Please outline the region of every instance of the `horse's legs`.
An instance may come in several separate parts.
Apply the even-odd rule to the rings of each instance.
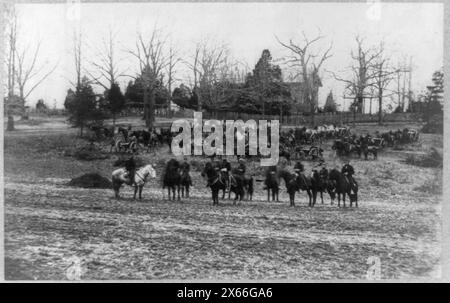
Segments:
[[[276,189],[276,201],[279,202],[279,191],[280,190]]]
[[[346,193],[344,192],[342,193],[343,197],[343,205],[344,209],[346,206],[345,205],[345,201]]]
[[[186,197],[189,198],[189,185],[187,185],[186,188]]]
[[[338,194],[338,207],[340,207],[340,200],[341,196],[340,198],[340,193],[336,193]]]
[[[137,199],[136,198],[136,195],[138,188],[137,186],[134,186],[134,193],[133,200]]]
[[[270,190],[268,187],[267,192],[267,201],[270,202]]]
[[[180,194],[180,185],[177,186],[178,201],[182,200],[181,199]]]
[[[215,204],[218,205],[219,205],[219,189],[216,189],[215,192]]]
[[[167,188],[168,194],[168,200],[172,200],[171,199],[170,187]]]
[[[321,203],[322,204],[324,204],[323,197],[323,191],[320,191]]]
[[[142,200],[142,194],[143,186],[140,186],[139,189],[139,199]]]

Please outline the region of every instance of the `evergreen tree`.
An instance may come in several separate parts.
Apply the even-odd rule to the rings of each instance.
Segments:
[[[75,93],[69,88],[64,104],[69,114],[69,122],[75,127],[80,127],[80,136],[84,135],[83,134],[83,130],[89,123],[96,122],[100,122],[104,119],[104,115],[96,99],[96,96],[87,78],[83,77],[79,86],[77,87]]]
[[[328,112],[335,113],[337,110],[335,101],[331,90],[327,97],[326,102],[324,106],[324,112]]]
[[[113,120],[113,125],[115,125],[116,116],[124,109],[125,105],[125,98],[121,91],[120,86],[116,83],[114,83],[109,90],[105,91],[106,101],[106,105],[107,109],[111,112]]]

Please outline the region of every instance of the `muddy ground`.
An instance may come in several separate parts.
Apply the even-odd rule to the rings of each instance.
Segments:
[[[76,138],[76,129],[62,127],[64,120],[23,126],[17,125],[17,131],[5,134],[4,164],[5,192],[5,278],[13,280],[52,280],[69,279],[76,263],[80,279],[277,279],[365,279],[374,258],[379,258],[382,279],[408,279],[440,277],[440,250],[441,194],[434,184],[442,184],[442,169],[410,166],[403,161],[410,153],[426,153],[432,145],[442,152],[442,136],[421,134],[420,142],[398,151],[389,149],[380,153],[378,161],[352,160],[360,186],[360,208],[337,208],[327,196],[312,209],[308,207],[306,192],[296,196],[296,207],[290,208],[284,186],[278,202],[267,202],[260,182],[256,182],[256,193],[252,202],[245,201],[236,206],[229,200],[222,201],[219,207],[212,207],[207,188],[198,170],[205,159],[191,158],[193,169],[194,187],[190,198],[179,201],[168,201],[162,192],[159,179],[165,161],[171,157],[166,147],[158,151],[139,154],[144,162],[155,164],[158,176],[145,187],[142,201],[132,201],[132,188],[122,188],[122,200],[114,200],[112,190],[74,188],[64,184],[83,173],[97,172],[109,178],[117,155],[111,155],[107,160],[81,161],[64,155],[64,151],[86,142]],[[328,167],[339,166],[343,163],[334,156],[327,141],[325,156]],[[263,170],[258,167],[258,161],[248,164],[256,179],[261,180]],[[374,130],[374,126],[357,126],[356,131]],[[306,170],[310,170],[312,163],[306,162]],[[383,128],[398,129],[397,125]]]

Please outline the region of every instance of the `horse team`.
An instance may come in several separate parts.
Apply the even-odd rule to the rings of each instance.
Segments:
[[[406,129],[386,132],[383,133],[375,132],[374,136],[367,134],[364,136],[360,135],[359,137],[354,134],[346,136],[333,142],[332,148],[338,156],[349,156],[353,153],[358,155],[359,158],[363,153],[366,160],[368,159],[368,155],[372,154],[375,160],[379,150],[388,147],[397,148],[399,144],[405,144],[417,142],[419,138],[419,134],[418,130],[405,128]]]

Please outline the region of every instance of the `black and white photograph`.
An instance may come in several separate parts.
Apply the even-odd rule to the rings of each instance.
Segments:
[[[444,210],[444,82],[444,2],[354,2],[253,2],[189,1],[173,2],[64,0],[60,1],[1,1],[1,28],[2,158],[2,260],[4,281],[102,281],[203,282],[402,281],[437,281],[443,278]],[[272,297],[271,288],[238,290],[240,297]],[[185,288],[177,297],[212,297],[211,292],[195,293]]]

